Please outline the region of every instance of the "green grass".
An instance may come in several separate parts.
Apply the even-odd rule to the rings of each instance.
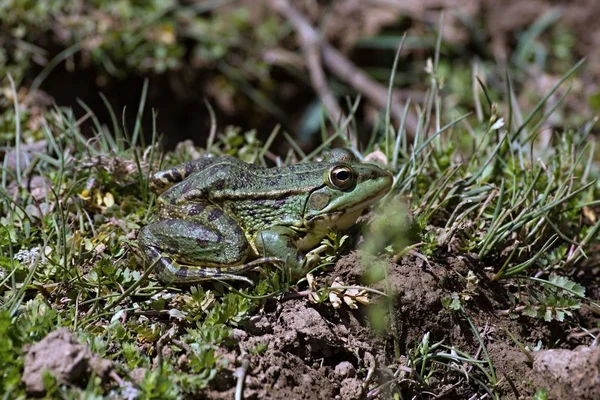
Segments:
[[[0,195],[0,361],[0,389],[8,399],[25,395],[20,379],[25,345],[34,343],[59,326],[69,327],[99,356],[114,361],[117,375],[127,378],[136,367],[146,369],[140,385],[122,386],[92,378],[83,389],[52,384],[50,397],[102,396],[136,389],[141,398],[174,398],[201,393],[223,366],[224,361],[217,356],[220,346],[233,346],[232,331],[260,309],[266,299],[307,284],[291,281],[285,271],[268,268],[255,287],[238,289],[219,283],[185,289],[162,286],[152,274],[152,266],[143,260],[135,240],[136,231],[154,217],[154,198],[148,188],[149,174],[163,166],[189,160],[193,154],[227,154],[265,165],[282,165],[314,159],[335,140],[349,147],[344,128],[352,122],[360,100],[349,102],[350,119],[338,126],[335,121],[322,120],[323,145],[307,156],[290,138],[290,152],[273,158],[269,146],[281,132],[276,128],[265,144],[258,141],[254,132],[242,132],[232,127],[213,131],[207,150],[183,146],[172,152],[162,153],[154,131],[150,145],[144,144],[141,122],[148,85],[144,86],[133,131],[128,133],[104,97],[113,119],[109,126],[102,125],[91,110],[82,104],[96,131],[92,138],[84,137],[72,110],[57,107],[39,114],[15,106],[0,117],[0,141],[17,155],[15,167],[4,157]],[[366,242],[362,250],[379,257],[404,255],[408,237],[400,204],[406,204],[413,219],[411,235],[416,238],[409,248],[424,257],[443,257],[449,254],[471,254],[488,266],[489,279],[520,286],[510,313],[538,319],[564,321],[587,300],[583,288],[566,277],[570,268],[586,256],[600,223],[580,223],[581,209],[597,204],[595,146],[589,135],[591,126],[555,132],[547,145],[542,144],[538,133],[550,115],[546,106],[551,94],[576,72],[577,63],[531,111],[517,109],[509,77],[503,102],[492,102],[485,86],[473,86],[479,112],[448,120],[439,75],[439,39],[435,60],[430,71],[430,90],[419,111],[419,129],[411,139],[402,123],[397,126],[389,119],[389,110],[381,112],[382,120],[364,149],[352,148],[361,158],[380,150],[396,177],[394,188],[380,206],[372,235],[376,240]],[[440,343],[430,344],[427,332],[414,348],[405,351],[393,333],[395,355],[408,354],[407,368],[399,368],[394,381],[380,384],[404,389],[429,390],[428,379],[441,369],[465,374],[493,398],[498,398],[496,370],[466,310],[469,299],[457,294],[447,306],[468,320],[485,356],[482,360]],[[329,251],[320,268],[331,265],[344,245],[344,236],[327,237]],[[43,151],[34,154],[18,152],[23,145],[44,140]],[[34,196],[29,192],[27,182],[34,177],[45,180]],[[158,356],[165,345],[173,350],[169,357]],[[176,361],[184,353],[188,360],[184,369]],[[326,304],[326,283],[319,296]],[[384,294],[392,295],[389,283]],[[19,164],[29,156],[29,163]]]

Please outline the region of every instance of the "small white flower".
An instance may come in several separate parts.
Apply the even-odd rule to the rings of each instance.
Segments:
[[[16,253],[13,258],[14,260],[19,262],[23,265],[31,268],[36,261],[44,265],[47,261],[46,256],[48,253],[47,249],[45,249],[44,253],[40,254],[40,247],[34,247],[30,249],[23,249]]]
[[[491,126],[490,131],[494,131],[499,129],[505,125],[504,120],[503,118],[500,118]]]

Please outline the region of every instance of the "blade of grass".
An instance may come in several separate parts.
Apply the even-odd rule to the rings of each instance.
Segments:
[[[131,139],[130,146],[138,146],[138,138],[140,134],[141,128],[142,118],[148,91],[149,81],[148,79],[145,79],[143,84],[142,91],[140,98],[140,101],[138,107],[138,111],[136,115],[136,119],[133,133]],[[140,142],[143,148],[145,145],[143,138]]]
[[[22,181],[21,166],[21,156],[22,158],[21,144],[22,140],[21,135],[21,121],[20,110],[19,105],[18,94],[16,87],[15,82],[10,72],[7,76],[10,83],[13,99],[13,103],[15,115],[15,148],[16,156],[15,154],[16,161],[15,165],[16,175],[16,180],[18,185],[21,186]]]
[[[385,124],[384,129],[386,141],[385,142],[386,147],[385,153],[388,160],[392,159],[392,155],[390,154],[391,148],[390,125],[391,127],[391,108],[393,99],[393,95],[394,81],[396,73],[398,66],[400,55],[404,45],[406,38],[406,33],[404,33],[401,40],[395,55],[389,80],[388,89],[388,96],[386,105]]]

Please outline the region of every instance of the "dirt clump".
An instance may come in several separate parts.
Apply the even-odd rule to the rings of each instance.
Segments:
[[[515,347],[510,338],[503,332],[507,329],[512,332],[519,332],[519,323],[497,312],[510,308],[510,301],[500,283],[490,280],[479,261],[474,257],[448,255],[442,258],[430,257],[426,259],[418,254],[410,254],[402,258],[396,263],[391,260],[383,266],[372,263],[368,257],[362,257],[354,251],[340,259],[331,275],[340,277],[346,282],[368,285],[393,295],[386,301],[392,301],[397,339],[400,348],[411,348],[428,334],[430,343],[441,342],[476,356],[481,353],[480,344],[473,330],[474,325],[487,348],[499,376],[509,378],[502,380],[498,387],[501,392],[510,397],[514,389],[507,383],[509,379],[521,395],[531,394],[532,388],[528,380],[521,379],[530,371],[525,355]],[[393,346],[391,332],[387,331],[378,338],[388,346],[382,348],[375,345],[371,349],[381,367],[387,365],[391,372],[399,365],[390,350]],[[460,398],[479,389],[466,383],[447,391],[442,384],[437,388],[435,376],[431,388],[446,393],[447,398]],[[535,322],[529,329],[521,330],[520,339],[527,343],[544,338],[549,332],[545,329],[535,330]],[[381,281],[375,282],[369,281],[370,269],[387,268],[388,283],[380,273]],[[461,309],[452,308],[451,302],[460,296]],[[450,382],[458,383],[461,378],[456,374],[455,380]],[[368,324],[376,323],[370,316]],[[440,376],[440,382],[449,377]],[[381,381],[385,381],[385,376],[380,376]],[[472,320],[473,326],[469,324],[468,319]]]
[[[591,347],[581,346],[573,350],[563,349],[553,349],[536,352],[534,356],[535,360],[531,374],[534,384],[539,387],[545,387],[548,391],[548,398],[567,398],[584,400],[600,398],[600,347]]]
[[[249,366],[245,380],[244,397],[250,399],[282,399],[286,398],[301,399],[353,399],[358,398],[369,367],[373,365],[374,357],[371,353],[373,345],[365,326],[354,313],[348,310],[333,310],[330,306],[309,304],[307,297],[280,302],[273,310],[263,312],[250,319],[237,336],[239,347],[242,353],[249,355]],[[233,388],[224,391],[213,382],[209,398],[232,398]]]
[[[105,379],[112,369],[112,363],[94,355],[86,345],[78,343],[70,330],[66,328],[61,328],[52,332],[39,342],[29,348],[26,353],[24,365],[23,379],[27,392],[34,396],[43,396],[46,391],[43,377],[45,372],[52,374],[61,384],[80,384],[93,373]]]
[[[391,260],[387,263],[381,264],[371,264],[369,256],[362,257],[355,251],[339,259],[332,276],[338,276],[345,282],[367,285],[381,291],[392,293],[396,320],[401,342],[401,346],[420,341],[424,332],[428,332],[436,339],[447,337],[450,328],[457,328],[452,311],[443,305],[450,299],[453,293],[464,291],[466,284],[461,276],[467,276],[470,266],[468,262],[462,257],[450,257],[443,262],[427,261],[417,256],[405,256],[396,263]],[[387,268],[388,284],[384,279],[385,273],[372,271],[380,268]],[[378,276],[374,281],[372,276]]]

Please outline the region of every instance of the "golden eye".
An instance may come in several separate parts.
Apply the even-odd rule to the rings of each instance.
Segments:
[[[346,165],[339,165],[332,168],[330,172],[329,179],[332,186],[338,189],[343,190],[347,189],[353,185],[354,181],[354,173],[351,167]]]

